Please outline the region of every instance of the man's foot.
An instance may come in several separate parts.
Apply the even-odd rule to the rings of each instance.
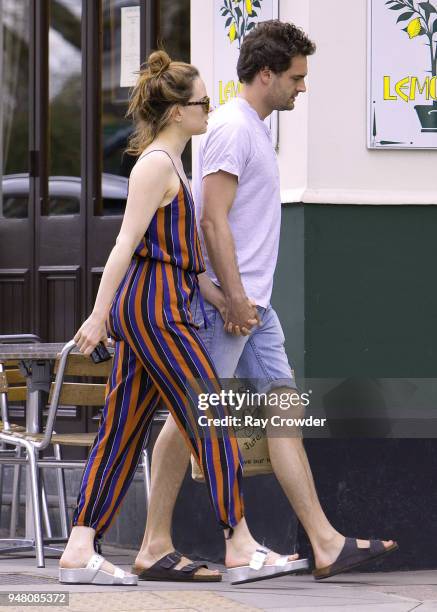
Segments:
[[[172,545],[160,551],[156,549],[152,553],[150,552],[140,551],[135,560],[133,567],[135,569],[135,573],[139,573],[142,570],[148,569],[165,556],[175,551]],[[220,572],[217,570],[211,570],[207,568],[201,567],[194,572],[194,576],[213,577],[220,576]],[[180,570],[184,567],[194,562],[183,555],[177,564],[172,568],[175,570]]]
[[[328,540],[321,546],[313,548],[315,564],[315,568],[318,569],[330,566],[337,560],[345,544],[345,537],[338,533]],[[356,539],[357,547],[363,549],[368,549],[370,545],[370,541],[368,540]],[[395,543],[391,540],[387,541],[382,541],[385,549],[390,549]]]

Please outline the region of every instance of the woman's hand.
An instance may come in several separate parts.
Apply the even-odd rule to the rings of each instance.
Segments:
[[[262,322],[260,317],[256,309],[256,301],[252,298],[247,298],[251,306],[255,308],[255,313],[254,318],[248,319],[247,323],[240,328],[240,326],[231,322],[228,317],[228,311],[226,301],[225,302],[224,310],[224,314],[220,313],[224,321],[224,330],[233,335],[239,336],[241,335],[246,336],[250,335],[252,327],[256,325],[262,326]]]
[[[99,343],[101,340],[107,347],[108,343],[108,338],[105,323],[105,319],[100,316],[93,314],[91,314],[89,318],[84,322],[74,337],[75,342],[81,352],[86,355],[90,355],[94,349]]]
[[[241,326],[234,324],[228,317],[228,305],[224,293],[218,286],[213,283],[206,273],[203,273],[198,276],[200,290],[203,298],[209,302],[219,311],[224,323],[224,329],[230,334],[239,336],[242,335],[246,336],[250,334],[250,329],[256,325],[262,326],[261,320],[256,310],[256,302],[253,298],[248,298],[248,302],[254,309],[254,317],[248,319],[245,325]]]

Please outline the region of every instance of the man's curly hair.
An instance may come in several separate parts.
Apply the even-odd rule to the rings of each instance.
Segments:
[[[237,72],[239,80],[243,83],[251,83],[258,72],[266,67],[277,75],[289,69],[292,59],[296,56],[301,55],[305,56],[312,55],[316,49],[315,45],[302,30],[291,23],[283,22],[279,20],[270,20],[259,23],[243,40],[237,65]]]

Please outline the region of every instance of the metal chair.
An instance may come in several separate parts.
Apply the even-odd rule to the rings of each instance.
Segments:
[[[33,434],[21,431],[0,431],[0,440],[25,450],[25,457],[17,456],[0,459],[2,463],[18,465],[26,464],[29,468],[33,511],[35,546],[38,567],[45,567],[44,543],[55,544],[65,543],[68,536],[68,518],[64,474],[63,469],[68,468],[84,467],[85,461],[78,460],[70,461],[61,458],[60,446],[91,446],[95,437],[94,433],[79,433],[55,434],[54,427],[56,415],[59,404],[82,406],[103,406],[105,385],[93,383],[64,383],[64,375],[95,377],[108,376],[108,363],[95,365],[88,359],[84,360],[83,355],[73,355],[68,367],[66,368],[68,355],[75,343],[71,341],[64,347],[57,368],[56,382],[51,386],[50,403],[44,434]],[[42,482],[41,468],[57,468],[58,476],[62,537],[54,538],[50,535],[44,540],[42,531],[41,509],[44,517],[44,501],[41,505],[40,486]],[[60,451],[52,458],[40,458],[40,453],[51,445]]]
[[[11,423],[8,407],[8,389],[11,389],[13,396],[13,401],[26,401],[26,382],[23,375],[18,368],[18,362],[9,362],[6,369],[4,363],[0,363],[0,417],[1,415],[0,428],[1,431],[25,431],[25,427]],[[16,532],[18,514],[21,473],[21,465],[14,465],[9,535],[11,540],[15,538]],[[9,334],[7,335],[0,335],[0,343],[4,344],[38,343],[42,341],[36,334]],[[46,530],[51,535],[51,527],[48,513],[47,498],[43,488],[43,505]],[[0,455],[5,456],[9,456],[13,451],[17,457],[21,457],[21,446],[15,450],[7,449],[5,443],[1,441]],[[0,510],[3,502],[3,481],[4,475],[3,464],[0,462]]]
[[[1,408],[2,421],[0,430],[7,433],[16,433],[21,435],[26,432],[26,428],[9,421],[8,401],[25,403],[26,399],[27,391],[25,378],[20,371],[16,368],[14,363],[6,362],[6,364],[0,364],[0,386]],[[10,549],[2,547],[1,552],[5,552],[9,550],[16,550],[16,545],[22,540],[16,538],[16,533],[19,505],[19,501],[21,474],[21,465],[17,463],[14,467],[11,507],[9,539],[5,540],[11,547]],[[45,530],[48,537],[52,537],[52,530],[49,516],[46,489],[43,478],[41,480],[43,517]],[[21,458],[21,446],[14,449],[5,449],[6,442],[1,441],[0,457],[10,457],[12,453],[17,458]],[[3,475],[1,475],[0,494],[2,493],[3,483],[2,484]],[[3,461],[0,465],[2,473],[3,473]]]
[[[142,453],[142,464],[141,466],[143,470],[145,489],[146,507],[148,511],[150,499],[151,479],[151,462],[148,447],[149,446],[151,429],[149,429],[149,433],[144,446]],[[162,422],[166,420],[169,414],[168,410],[163,408],[158,408],[155,412],[153,418],[153,422]]]

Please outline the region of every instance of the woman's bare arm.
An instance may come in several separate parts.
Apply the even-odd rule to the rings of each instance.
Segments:
[[[105,324],[115,293],[127,270],[135,249],[144,235],[154,214],[161,204],[165,202],[169,192],[174,186],[174,171],[169,159],[161,153],[156,153],[136,164],[131,173],[129,187],[129,193],[122,225],[114,247],[111,252],[104,269],[94,307],[91,314],[75,335],[74,339],[82,353],[89,355],[100,341],[107,342],[107,336]]]
[[[224,294],[220,288],[212,282],[205,272],[198,276],[199,286],[203,298],[215,306],[219,311],[223,319],[224,318],[226,303]]]

